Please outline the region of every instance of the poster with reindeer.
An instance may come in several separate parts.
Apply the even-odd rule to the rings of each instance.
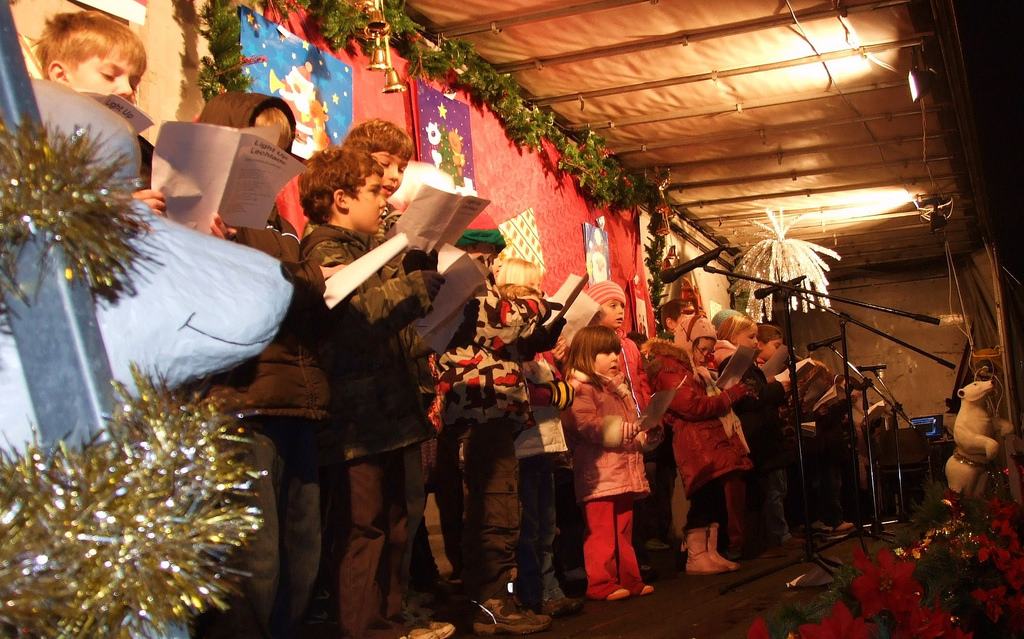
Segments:
[[[416,104],[418,148],[420,160],[432,164],[453,178],[457,193],[476,195],[472,137],[470,127],[470,109],[469,105],[430,87],[422,81],[416,81]]]
[[[305,158],[330,145],[339,144],[353,122],[353,82],[352,67],[288,31],[283,27],[262,17],[246,7],[239,7],[244,72],[252,81],[250,92],[277,96],[285,100],[291,107],[296,120],[296,137],[291,150],[293,154]]]

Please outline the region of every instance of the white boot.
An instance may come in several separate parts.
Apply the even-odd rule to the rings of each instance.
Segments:
[[[685,570],[686,574],[701,575],[719,574],[727,571],[727,568],[713,560],[708,550],[708,544],[709,528],[704,527],[685,530],[685,541],[688,553]]]
[[[735,571],[739,569],[740,565],[727,559],[719,554],[717,550],[719,525],[718,523],[714,523],[709,526],[708,543],[708,553],[714,561],[725,568],[729,571]]]

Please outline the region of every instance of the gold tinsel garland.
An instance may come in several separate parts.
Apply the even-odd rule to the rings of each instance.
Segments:
[[[26,121],[14,132],[0,119],[0,286],[0,295],[24,296],[17,282],[17,263],[23,248],[32,240],[43,241],[47,257],[53,248],[61,247],[69,276],[83,279],[94,292],[112,297],[123,291],[132,291],[127,275],[133,261],[140,256],[131,241],[149,229],[132,207],[133,180],[120,177],[126,158],[117,158],[113,161],[97,161],[102,151],[101,144],[81,130],[71,136]]]
[[[39,637],[133,637],[165,634],[170,626],[186,624],[191,617],[210,606],[224,607],[224,596],[234,588],[222,562],[227,551],[244,543],[260,526],[259,512],[245,505],[251,477],[242,461],[245,447],[237,435],[237,424],[211,404],[152,383],[135,373],[140,399],[132,399],[125,388],[115,384],[119,398],[103,437],[76,451],[59,444],[52,451],[31,447],[22,455],[0,459],[0,623]]]

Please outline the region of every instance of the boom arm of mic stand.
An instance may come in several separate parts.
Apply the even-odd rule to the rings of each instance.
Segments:
[[[898,315],[926,323],[938,325],[942,322],[934,317],[882,306],[823,293],[783,283],[774,282],[760,278],[738,274],[707,265],[702,268],[707,272],[720,274],[772,287],[776,287],[782,290],[797,294],[805,294],[827,299],[837,302],[846,303],[861,307]]]
[[[777,283],[766,280],[745,275],[740,275],[705,265],[704,270],[711,273],[721,274],[732,277],[779,288],[792,294],[804,294],[861,307],[885,312],[936,325],[940,324],[939,319],[932,317],[844,298],[781,283]],[[808,302],[814,303],[819,308],[836,315],[847,321],[920,354],[952,370],[956,370],[956,365],[944,359],[927,352],[906,342],[885,333],[847,315],[838,312],[809,298]]]
[[[875,391],[892,410],[897,417],[902,417],[909,425],[910,419],[903,410],[902,404],[895,399],[895,396],[876,373],[876,376],[881,387],[885,389],[886,393],[882,393],[880,389],[876,386],[874,388]]]

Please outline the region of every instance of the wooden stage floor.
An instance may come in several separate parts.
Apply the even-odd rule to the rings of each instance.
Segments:
[[[771,613],[781,603],[807,604],[817,601],[825,590],[825,586],[789,588],[786,584],[806,573],[821,574],[816,562],[806,562],[806,548],[800,547],[781,556],[743,560],[738,572],[709,576],[690,576],[675,570],[675,553],[671,551],[650,553],[650,561],[658,574],[653,595],[616,602],[587,601],[583,612],[575,616],[555,620],[550,630],[534,636],[550,639],[585,637],[589,639],[629,638],[658,639],[744,639],[751,625],[757,618]],[[815,546],[816,556],[852,565],[854,548],[863,543],[871,557],[884,544],[871,536],[854,533],[830,545],[823,540]],[[472,637],[472,604],[463,596],[456,595],[431,607],[436,610],[435,619],[454,623],[457,629],[456,638]],[[309,639],[326,639],[334,636],[335,626],[307,626]],[[893,533],[892,524],[884,530]]]
[[[535,636],[551,639],[582,637],[589,639],[629,638],[658,639],[744,639],[753,622],[783,603],[810,603],[818,600],[826,587],[787,588],[787,583],[812,570],[820,574],[816,563],[804,561],[806,550],[791,550],[786,556],[744,560],[738,572],[707,576],[690,576],[675,571],[674,552],[651,553],[651,563],[660,575],[652,584],[656,589],[653,595],[616,602],[587,601],[583,612],[576,616],[555,620],[550,630]],[[864,542],[871,556],[883,543],[869,536],[853,535],[820,552],[819,556],[852,565],[854,548]],[[440,609],[437,618],[455,623],[457,629],[456,637],[472,637],[471,617],[466,614],[468,602],[456,600]]]

